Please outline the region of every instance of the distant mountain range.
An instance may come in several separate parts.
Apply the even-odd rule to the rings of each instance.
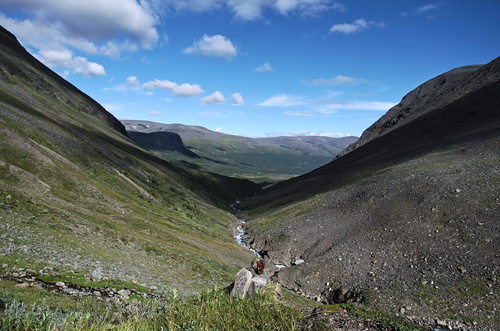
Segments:
[[[170,161],[196,169],[249,179],[258,182],[266,182],[280,180],[303,174],[319,167],[331,161],[338,153],[358,139],[353,136],[338,138],[315,136],[260,138],[252,138],[230,135],[208,130],[202,127],[178,124],[164,124],[146,121],[130,120],[121,121],[126,128],[130,138],[141,146]]]

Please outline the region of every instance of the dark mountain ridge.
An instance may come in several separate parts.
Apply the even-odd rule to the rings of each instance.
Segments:
[[[363,132],[361,138],[355,143],[351,145],[338,155],[341,156],[377,137],[385,134],[396,128],[401,126],[432,110],[438,109],[460,98],[470,92],[481,88],[499,79],[500,73],[496,72],[494,66],[488,66],[480,71],[481,65],[470,65],[453,69],[434,78],[422,84],[402,98],[401,102],[392,108],[383,116]]]
[[[434,109],[426,111],[374,137],[326,165],[307,174],[270,186],[259,196],[243,200],[241,214],[249,219],[246,224],[253,247],[267,257],[270,262],[287,266],[276,275],[280,283],[309,297],[328,302],[363,301],[377,309],[399,314],[406,307],[410,307],[413,318],[428,326],[445,306],[449,317],[459,324],[461,318],[482,321],[483,325],[500,325],[500,320],[487,320],[494,314],[495,304],[500,298],[496,289],[500,288],[498,279],[500,255],[500,227],[498,215],[500,208],[500,76],[500,57],[460,78],[463,95]],[[466,290],[471,281],[488,295],[474,297],[456,294]],[[437,103],[444,97],[436,93]],[[430,98],[424,104],[432,104],[434,99]],[[410,103],[400,109],[414,106]],[[399,117],[393,113],[388,118]]]

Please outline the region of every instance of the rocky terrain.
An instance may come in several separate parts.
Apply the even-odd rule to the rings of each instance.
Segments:
[[[500,58],[463,76],[461,88],[469,91],[465,95],[422,114],[379,135],[315,171],[268,188],[260,196],[243,201],[241,216],[247,218],[246,229],[253,247],[271,262],[286,265],[275,277],[286,287],[323,302],[361,302],[374,308],[399,314],[425,325],[432,325],[439,319],[441,324],[467,328],[498,328],[500,324],[497,311],[499,299],[500,226],[498,217],[500,206],[500,94]],[[400,116],[393,113],[387,117]]]

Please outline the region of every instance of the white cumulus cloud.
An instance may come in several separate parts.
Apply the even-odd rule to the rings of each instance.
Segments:
[[[128,0],[92,0],[78,1],[56,0],[2,0],[2,5],[22,9],[26,16],[11,18],[0,12],[0,24],[17,36],[24,45],[36,48],[35,56],[41,61],[53,69],[72,69],[64,71],[64,76],[71,72],[90,78],[105,74],[104,68],[99,64],[89,61],[86,57],[78,56],[73,56],[73,52],[82,52],[88,55],[104,55],[110,57],[118,57],[124,52],[135,52],[140,45],[147,49],[152,48],[157,42],[159,37],[156,28],[157,20],[147,9],[149,8],[144,1]],[[67,54],[72,54],[70,59]]]
[[[97,63],[93,62],[89,62],[86,58],[82,57],[74,57],[74,63],[73,72],[81,75],[88,78],[93,78],[97,76],[107,76],[103,66]]]
[[[154,79],[156,80],[147,82],[142,85],[144,89],[151,91],[156,88],[165,90],[172,93],[177,96],[186,97],[198,95],[204,92],[200,85],[195,84],[193,85],[186,83],[179,85],[177,83],[166,80],[162,80]]]
[[[223,104],[226,100],[222,93],[218,91],[215,92],[208,96],[201,98],[201,103],[206,105],[207,104]]]
[[[105,1],[99,0],[72,1],[62,0],[3,0],[2,5],[14,5],[22,8],[34,17],[33,22],[54,22],[54,27],[58,27],[69,36],[97,40],[105,40],[123,34],[132,40],[148,47],[155,43],[159,37],[155,26],[156,20],[141,3],[135,0],[109,0]]]
[[[244,100],[242,95],[238,92],[231,95],[231,98],[234,104],[238,105],[242,105],[244,104]]]
[[[199,40],[194,42],[194,44],[184,49],[184,54],[197,55],[201,55],[209,57],[215,57],[224,58],[230,60],[238,54],[237,49],[229,39],[224,36],[220,35],[215,35],[211,36],[205,35]]]
[[[67,77],[70,71],[75,74],[78,74],[87,78],[94,78],[98,76],[106,76],[105,68],[102,65],[95,62],[90,62],[87,58],[78,56],[74,57],[70,50],[64,49],[58,50],[43,50],[34,56],[48,66],[65,69],[70,69],[65,71],[64,72],[63,77]]]

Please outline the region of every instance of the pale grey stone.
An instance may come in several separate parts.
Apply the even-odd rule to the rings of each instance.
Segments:
[[[231,297],[244,298],[252,294],[253,294],[253,289],[252,274],[248,269],[243,268],[235,275],[235,281],[234,286],[230,293]]]

